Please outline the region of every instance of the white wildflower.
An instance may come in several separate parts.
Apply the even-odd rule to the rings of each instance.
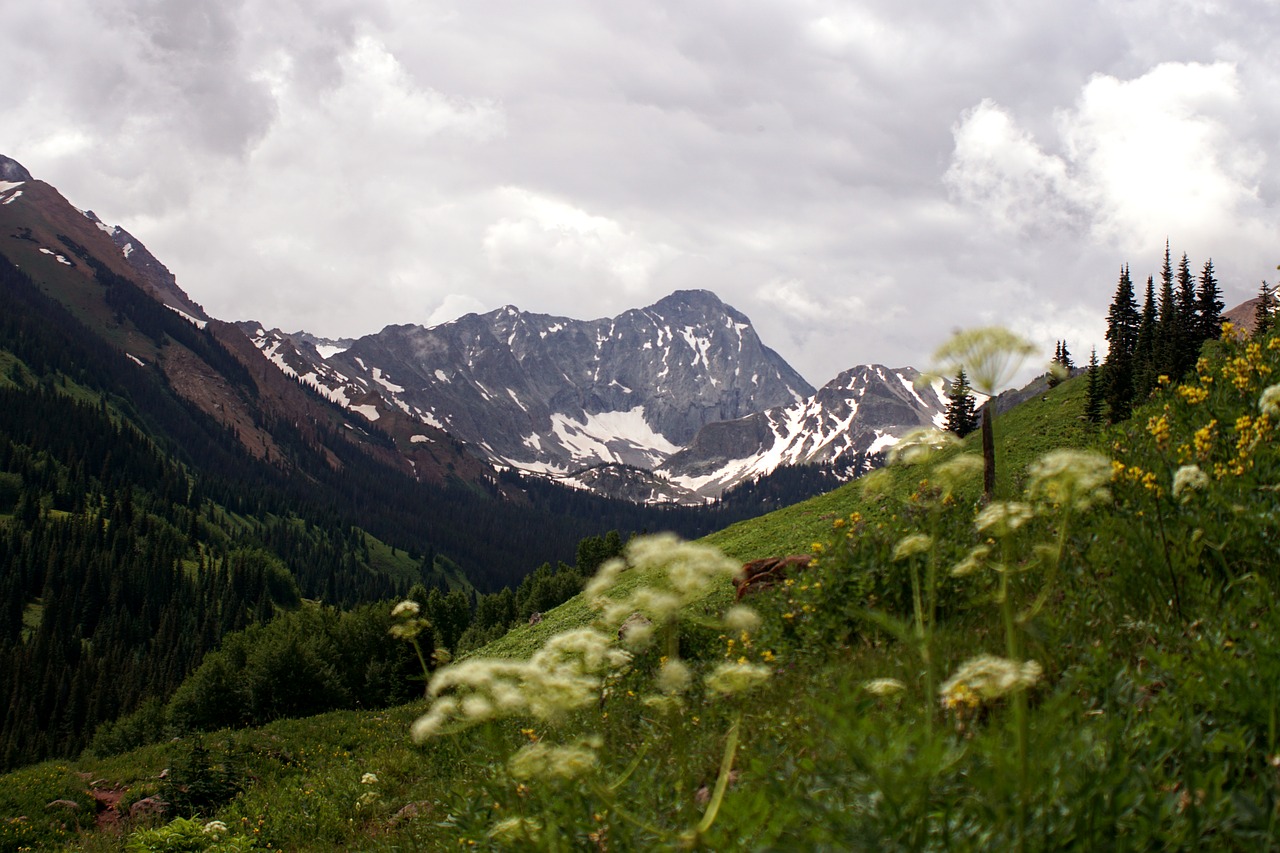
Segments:
[[[410,600],[403,600],[394,606],[391,612],[392,618],[411,617],[417,617],[420,613],[420,606],[416,601]]]
[[[640,611],[657,623],[673,620],[682,608],[703,598],[718,585],[728,583],[740,569],[740,565],[712,547],[683,541],[671,533],[635,538],[627,545],[626,561],[637,571],[654,578],[654,583],[640,587],[624,598],[616,599],[598,593],[595,588],[589,589],[587,596],[593,608],[600,612],[600,621],[607,625],[616,625],[636,611]]]
[[[1008,536],[1034,516],[1030,505],[1020,502],[993,502],[983,509],[975,519],[975,527],[980,531],[1002,538]]]
[[[988,655],[980,655],[965,662],[939,689],[942,703],[947,707],[962,705],[973,706],[982,702],[998,699],[1018,690],[1023,690],[1035,684],[1042,676],[1042,667],[1035,661],[1016,662],[1005,658]]]
[[[934,360],[939,366],[937,372],[946,375],[954,375],[961,368],[965,368],[974,389],[989,396],[994,395],[1016,375],[1026,360],[1037,352],[1034,344],[1006,329],[999,327],[987,327],[958,332],[935,352]]]
[[[950,574],[956,577],[961,577],[973,573],[982,567],[991,550],[990,546],[984,544],[977,546],[971,550],[964,560],[952,567]]]
[[[1280,418],[1280,384],[1276,384],[1268,387],[1263,391],[1259,399],[1259,408],[1262,413],[1267,415],[1273,419]]]
[[[956,488],[965,482],[981,473],[983,469],[983,459],[978,455],[971,452],[957,455],[950,459],[935,466],[932,472],[933,476],[943,486],[943,494],[952,494]]]
[[[1173,497],[1184,502],[1190,499],[1192,492],[1198,491],[1206,487],[1210,481],[1208,475],[1197,465],[1191,464],[1180,467],[1174,475],[1172,490]]]
[[[879,678],[865,681],[862,687],[868,692],[878,696],[891,696],[899,693],[905,690],[906,686],[902,681],[892,678]]]
[[[934,428],[922,428],[907,433],[890,449],[889,460],[890,465],[912,465],[925,462],[941,451],[959,444],[960,440],[954,433]]]
[[[729,695],[753,688],[767,680],[772,672],[766,667],[758,664],[731,662],[719,664],[705,679],[707,688],[720,694]]]
[[[513,845],[519,842],[529,842],[536,843],[542,830],[542,825],[537,821],[529,818],[519,817],[512,817],[500,821],[492,826],[487,833],[488,838],[500,844]]]
[[[692,674],[688,666],[682,661],[678,659],[663,661],[655,679],[655,684],[663,693],[672,694],[685,693],[692,681]]]
[[[613,587],[627,566],[623,559],[614,557],[608,560],[599,567],[594,576],[584,585],[583,594],[584,598],[595,606],[594,602],[603,598],[608,591]]]
[[[754,633],[761,625],[761,618],[755,610],[745,605],[737,605],[730,608],[724,615],[724,622],[726,627],[736,632]]]
[[[898,561],[920,554],[928,552],[933,544],[933,538],[929,535],[917,533],[906,536],[898,542],[894,549],[893,560]]]
[[[360,779],[361,783],[366,785],[377,784],[379,780],[375,774],[371,772],[365,772]]]
[[[213,835],[220,834],[224,834],[228,832],[228,828],[226,824],[219,820],[212,820],[203,825],[203,833]]]
[[[1109,498],[1110,494],[1106,487],[1112,478],[1111,460],[1094,452],[1060,449],[1044,455],[1031,466],[1026,494],[1031,500],[1040,500],[1078,511],[1082,511]]]
[[[508,760],[508,769],[512,777],[521,781],[553,778],[570,779],[579,777],[593,770],[597,763],[597,754],[586,746],[556,746],[540,742],[527,744]]]

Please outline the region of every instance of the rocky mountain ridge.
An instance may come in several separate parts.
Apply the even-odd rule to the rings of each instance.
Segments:
[[[310,335],[267,330],[255,323],[240,324],[272,362],[335,401],[376,421],[394,411],[451,434],[495,466],[552,478],[569,486],[634,501],[695,504],[713,500],[740,482],[767,475],[782,465],[823,465],[847,479],[863,472],[907,430],[941,422],[947,401],[939,386],[916,391],[917,371],[873,365],[852,368],[816,391],[758,338],[748,318],[708,291],[678,291],[650,306],[605,319],[586,321],[523,312],[512,305],[428,328],[414,325],[391,326],[353,342],[348,349],[325,354]]]

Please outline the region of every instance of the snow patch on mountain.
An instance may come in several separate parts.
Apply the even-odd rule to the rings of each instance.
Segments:
[[[201,320],[171,305],[164,305],[169,309],[198,328],[204,330],[207,326],[207,321]]]
[[[69,266],[74,266],[73,262],[69,260],[66,256],[48,248],[44,247],[40,247],[38,252],[54,257],[57,262]]]
[[[393,383],[386,378],[380,368],[374,367],[371,373],[374,381],[393,394],[402,392],[406,389],[404,387]]]

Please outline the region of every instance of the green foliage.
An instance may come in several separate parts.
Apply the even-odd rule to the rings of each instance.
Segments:
[[[406,734],[426,703],[369,713],[338,712],[225,735],[252,782],[215,815],[241,836],[292,851],[428,849],[652,849],[699,844],[708,849],[1269,849],[1278,837],[1280,738],[1280,577],[1274,519],[1280,510],[1280,456],[1273,441],[1280,416],[1280,338],[1210,344],[1192,379],[1159,390],[1128,422],[1090,434],[1084,417],[1086,378],[1070,380],[1001,416],[1001,496],[1031,507],[1003,528],[979,500],[980,484],[948,473],[974,440],[918,464],[890,466],[879,477],[716,536],[737,560],[799,550],[817,554],[816,564],[750,600],[764,620],[757,630],[727,630],[718,619],[733,593],[726,583],[678,612],[674,646],[696,685],[724,662],[768,666],[770,679],[728,701],[693,690],[679,703],[644,703],[673,657],[663,629],[585,703],[547,720],[533,713],[488,721],[477,703],[471,727],[412,746]],[[480,651],[486,656],[532,657],[552,639],[599,617],[594,587]],[[1048,488],[1051,474],[1083,467],[1043,460],[1049,450],[1090,445],[1114,460],[1105,504],[1084,508],[1071,493]],[[676,579],[652,567],[609,568],[606,597],[625,611],[653,606]],[[528,778],[512,757],[538,745],[589,749],[596,756],[590,774]],[[943,680],[983,654],[1038,664],[1038,674],[995,690]],[[140,787],[167,765],[173,750],[154,747],[86,770],[118,773]],[[501,619],[511,605],[501,596],[484,606],[486,623]],[[603,630],[598,642],[613,647],[617,632]],[[21,787],[11,775],[0,789]]]
[[[297,717],[355,705],[375,707],[406,698],[412,693],[405,680],[411,661],[408,652],[389,635],[389,608],[384,605],[371,605],[344,614],[322,606],[307,606],[263,626],[255,626],[225,638],[222,649],[207,656],[201,666],[175,693],[166,710],[170,724],[180,730],[203,730],[259,724],[283,717]]]
[[[45,763],[24,768],[7,775],[0,789],[0,852],[42,849],[66,843],[81,829],[94,826],[95,804],[83,779],[66,764]]]
[[[242,765],[243,759],[235,753],[234,745],[226,744],[222,756],[212,755],[201,738],[195,738],[185,750],[171,764],[160,788],[159,795],[168,805],[169,813],[179,815],[211,815],[236,796],[245,783],[245,773]]]
[[[260,849],[252,839],[243,835],[228,833],[225,827],[213,822],[203,823],[193,818],[176,818],[167,825],[156,828],[134,830],[127,839],[124,849],[130,853],[241,853]]]

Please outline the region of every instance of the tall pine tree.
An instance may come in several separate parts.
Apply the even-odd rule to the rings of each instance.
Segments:
[[[1176,369],[1179,321],[1177,300],[1169,245],[1167,241],[1161,275],[1158,308],[1158,318],[1153,352],[1152,369],[1154,375],[1173,375]]]
[[[1212,258],[1205,262],[1200,276],[1197,297],[1199,336],[1202,341],[1217,339],[1221,333],[1222,311],[1225,306],[1214,272]]]
[[[1100,367],[1097,357],[1096,346],[1091,351],[1091,355],[1086,375],[1086,398],[1084,414],[1088,422],[1092,424],[1102,423],[1104,402],[1104,391]]]
[[[946,414],[945,429],[963,437],[974,431],[978,424],[976,412],[976,404],[963,367],[960,367],[947,393],[949,401]]]
[[[1275,289],[1263,280],[1261,284],[1255,310],[1253,333],[1256,337],[1263,335],[1270,331],[1274,323],[1275,297]]]
[[[1187,255],[1184,251],[1179,261],[1177,277],[1177,324],[1176,353],[1169,379],[1178,379],[1189,371],[1194,366],[1199,354],[1201,339],[1199,335],[1200,326],[1197,314],[1197,297],[1195,283]]]
[[[1157,344],[1157,315],[1153,277],[1149,275],[1148,279],[1135,348],[1135,368],[1134,372],[1135,398],[1140,400],[1149,395],[1155,384],[1155,371]]]
[[[1104,363],[1106,386],[1105,394],[1112,423],[1126,419],[1131,414],[1134,392],[1134,361],[1140,318],[1136,304],[1129,269],[1126,264],[1122,269],[1113,303],[1109,311],[1106,338],[1109,344],[1108,355]]]

